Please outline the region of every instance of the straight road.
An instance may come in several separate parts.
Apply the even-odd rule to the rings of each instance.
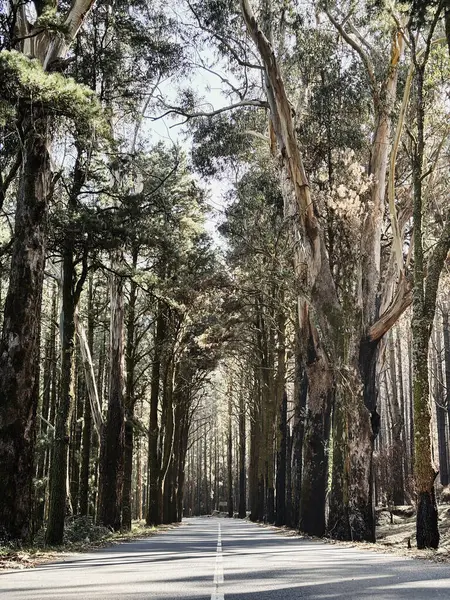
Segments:
[[[0,576],[0,600],[95,600],[99,599],[124,600],[172,599],[221,600],[299,600],[340,599],[411,600],[448,599],[450,595],[450,567],[367,551],[282,536],[276,532],[234,519],[194,518],[186,520],[182,526],[157,536],[71,557],[62,562],[48,564],[29,570],[3,572]]]

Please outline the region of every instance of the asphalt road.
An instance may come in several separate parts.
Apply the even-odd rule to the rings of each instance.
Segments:
[[[176,599],[219,600],[299,600],[326,599],[425,600],[450,598],[450,567],[362,550],[287,537],[273,531],[240,520],[207,518],[187,519],[181,527],[156,536],[68,558],[63,562],[52,563],[28,570],[3,572],[0,576],[0,600],[90,600],[101,598],[115,600]]]

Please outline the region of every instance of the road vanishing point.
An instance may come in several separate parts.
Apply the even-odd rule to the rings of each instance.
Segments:
[[[156,536],[68,557],[63,561],[44,564],[33,569],[5,571],[0,575],[0,600],[92,600],[96,599],[127,600],[169,599],[202,600],[314,600],[324,599],[429,600],[450,599],[450,566],[325,543],[280,535],[277,531],[239,520],[204,517],[186,519],[181,526]]]

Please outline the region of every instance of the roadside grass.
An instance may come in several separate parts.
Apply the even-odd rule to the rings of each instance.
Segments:
[[[12,544],[0,545],[0,569],[21,569],[33,567],[46,562],[57,560],[62,560],[69,555],[86,552],[95,549],[142,538],[146,538],[171,529],[179,525],[179,523],[174,524],[148,527],[144,521],[133,521],[131,531],[125,531],[113,532],[106,528],[95,525],[90,517],[67,518],[64,537],[64,544],[54,547],[45,545],[45,530],[41,530],[36,533],[33,545],[23,546]]]

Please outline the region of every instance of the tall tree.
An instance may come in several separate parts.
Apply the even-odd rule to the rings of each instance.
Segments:
[[[85,109],[90,97],[80,104],[81,96],[74,86],[63,77],[48,72],[63,69],[69,45],[74,41],[83,22],[90,12],[93,0],[76,0],[68,10],[56,5],[55,20],[62,18],[66,32],[62,37],[50,24],[41,28],[38,21],[46,9],[46,4],[37,4],[36,18],[29,20],[26,4],[14,1],[11,5],[11,28],[8,32],[9,50],[2,50],[1,62],[2,100],[17,102],[17,115],[21,133],[22,164],[16,210],[14,239],[9,286],[6,300],[1,343],[0,380],[0,473],[7,491],[0,505],[0,529],[6,537],[26,540],[31,535],[30,526],[36,407],[38,402],[39,354],[41,305],[47,235],[47,213],[53,190],[50,151],[52,139],[51,115],[54,110],[71,115],[81,108]]]

